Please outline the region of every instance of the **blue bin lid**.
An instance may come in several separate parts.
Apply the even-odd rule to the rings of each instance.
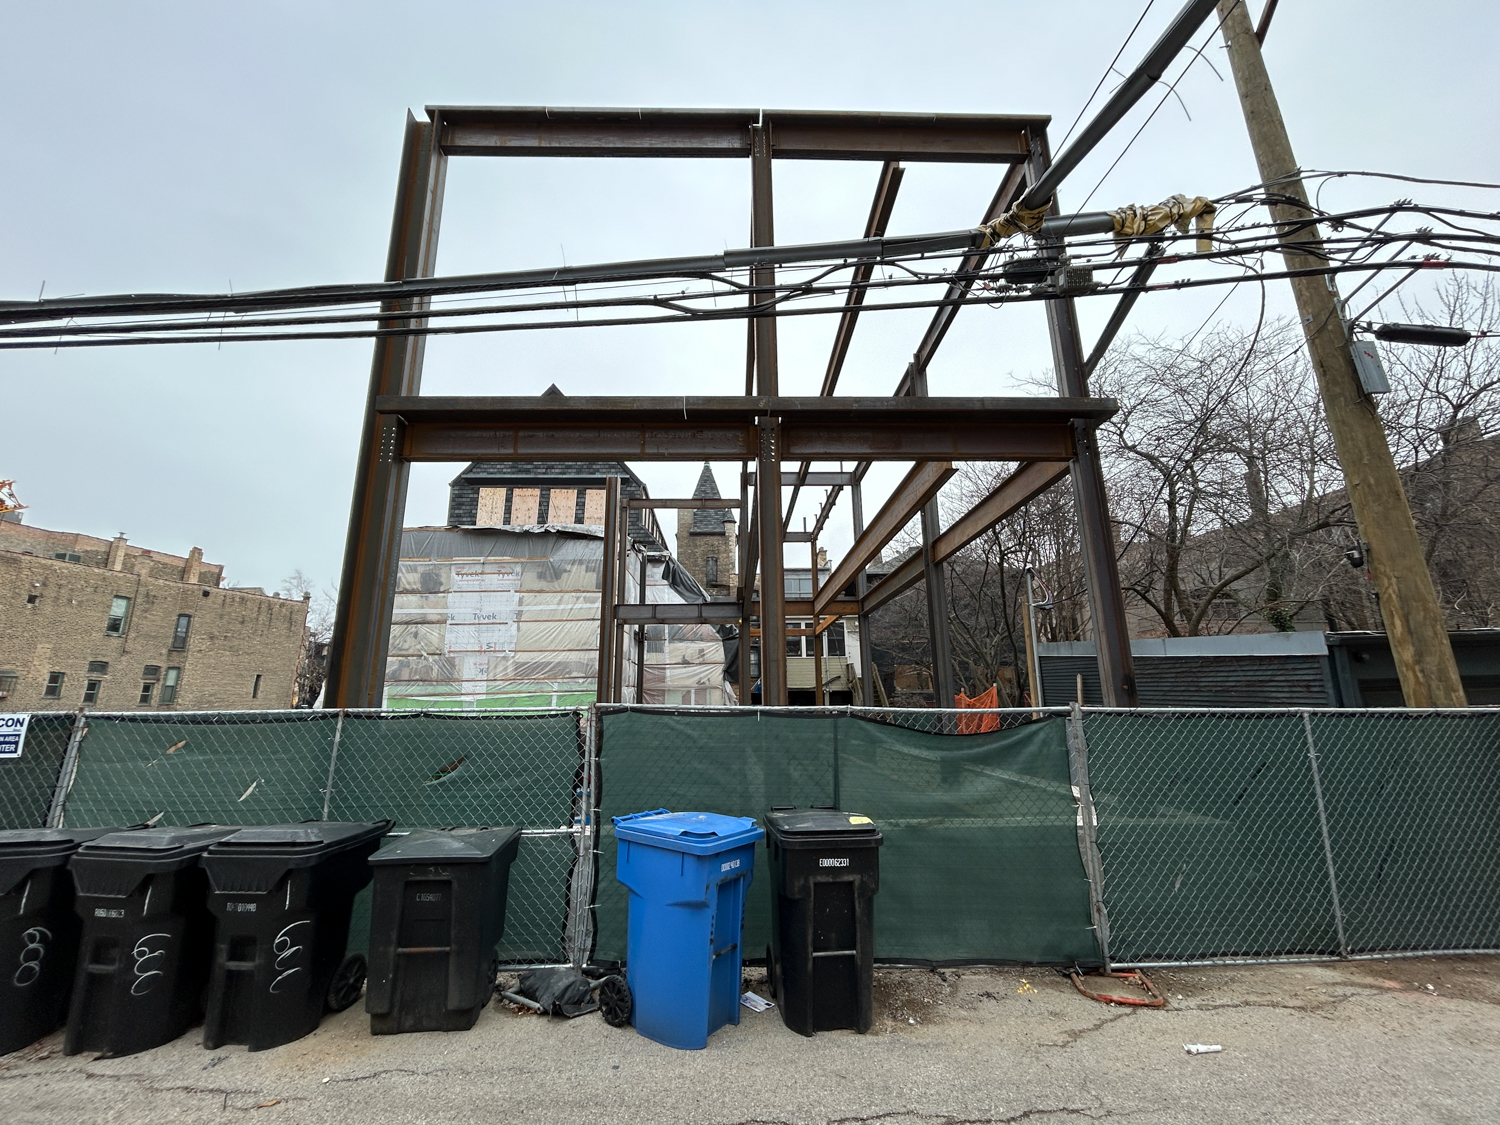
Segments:
[[[765,832],[751,818],[699,812],[672,813],[665,808],[612,818],[617,838],[648,844],[670,850],[699,855],[713,854],[762,840]]]

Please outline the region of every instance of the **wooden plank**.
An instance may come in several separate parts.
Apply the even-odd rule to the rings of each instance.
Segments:
[[[576,520],[576,512],[577,490],[572,488],[561,488],[553,487],[550,491],[549,506],[545,522],[553,524],[574,524]]]
[[[478,509],[476,517],[476,525],[481,526],[496,527],[504,525],[504,512],[508,489],[504,488],[481,487],[479,491]]]

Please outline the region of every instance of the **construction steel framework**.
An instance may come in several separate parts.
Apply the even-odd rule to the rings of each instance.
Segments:
[[[926,371],[960,307],[940,305],[888,398],[835,397],[865,290],[852,285],[818,397],[782,397],[779,385],[775,309],[748,320],[745,396],[710,398],[427,397],[420,394],[425,336],[399,334],[426,325],[427,296],[386,302],[380,326],[396,331],[376,340],[327,685],[327,706],[378,706],[382,694],[409,470],[412,461],[591,459],[740,461],[742,490],[737,506],[744,517],[737,602],[675,607],[620,605],[628,546],[619,489],[608,489],[598,691],[601,699],[618,699],[624,659],[623,627],[655,621],[739,622],[742,634],[775,639],[761,646],[761,702],[787,702],[785,637],[788,615],[811,618],[813,636],[843,615],[859,616],[865,704],[872,704],[867,614],[921,581],[927,590],[936,693],[941,704],[953,696],[942,563],[996,523],[1069,474],[1076,497],[1106,704],[1135,705],[1134,683],[1094,427],[1114,411],[1113,402],[1088,397],[1087,372],[1071,297],[1046,302],[1059,398],[929,398]],[[751,246],[774,246],[773,164],[777,160],[862,160],[883,165],[863,235],[884,236],[907,162],[1001,164],[1000,185],[979,221],[995,220],[1019,202],[1044,205],[1078,156],[1078,142],[1053,166],[1043,117],[732,110],[493,108],[429,106],[425,122],[408,115],[385,280],[433,277],[448,158],[456,156],[731,158],[748,160],[752,191]],[[1020,466],[975,508],[944,529],[936,495],[958,460],[1013,461]],[[855,544],[819,587],[816,542],[844,488],[849,489]],[[913,462],[913,468],[874,517],[865,521],[860,483],[874,461]],[[921,516],[923,549],[876,582],[867,575],[868,566],[911,519]],[[783,547],[804,541],[812,547],[812,597],[789,603],[784,594]],[[792,532],[791,512],[801,488],[831,487],[810,531]],[[950,287],[951,297],[968,293],[962,271],[981,268],[989,255],[977,242]],[[762,265],[751,273],[755,287],[775,285],[775,267]],[[852,472],[813,471],[814,461],[855,461]],[[740,659],[740,700],[750,700],[749,659]],[[1166,36],[1147,61],[1176,55]],[[1118,96],[1099,117],[1119,120]],[[632,504],[686,505],[672,500]]]

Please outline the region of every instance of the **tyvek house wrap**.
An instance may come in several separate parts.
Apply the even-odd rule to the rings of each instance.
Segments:
[[[586,704],[595,698],[603,542],[601,535],[588,528],[552,526],[525,530],[453,529],[409,529],[404,532],[387,665],[385,701],[387,707],[448,708],[558,707]],[[724,647],[713,627],[691,625],[647,627],[645,703],[731,703],[724,676]],[[663,580],[661,562],[649,565],[646,601],[682,603],[685,599]],[[635,629],[626,629],[623,699],[636,699]],[[638,602],[639,555],[632,552],[623,601]]]

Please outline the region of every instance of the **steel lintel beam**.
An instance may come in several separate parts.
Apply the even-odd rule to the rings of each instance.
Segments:
[[[802,483],[809,487],[827,487],[846,486],[855,482],[857,474],[845,472],[810,471]],[[788,487],[797,485],[800,476],[799,471],[783,471],[781,485]],[[756,484],[756,474],[752,471],[745,474],[745,482],[752,487]]]
[[[1039,462],[1022,465],[969,512],[935,538],[932,551],[934,563],[942,563],[997,524],[1069,474],[1069,464]],[[863,600],[863,611],[869,614],[924,579],[924,561],[919,551],[911,555],[870,589]]]
[[[429,106],[428,113],[443,120],[441,143],[445,156],[736,158],[751,154],[751,126],[769,126],[776,137],[771,156],[780,159],[1017,163],[1027,159],[1027,130],[1047,124],[1046,116],[785,111],[750,109],[676,109]]]
[[[708,602],[704,603],[673,603],[617,604],[613,610],[616,622],[629,625],[642,624],[738,624],[742,619],[742,610],[736,602]]]
[[[626,507],[630,509],[706,509],[715,510],[740,508],[740,501],[708,498],[675,498],[663,499],[646,497],[648,498],[627,498]]]
[[[460,398],[387,396],[378,400],[377,412],[401,419],[406,428],[402,457],[410,461],[506,460],[511,459],[573,460],[581,456],[645,460],[745,460],[757,455],[757,420],[776,416],[781,422],[780,456],[802,460],[1067,460],[1073,456],[1075,427],[1090,429],[1115,413],[1113,400],[1024,398],[990,399],[718,398]]]
[[[939,490],[956,471],[950,462],[932,461],[915,465],[832,572],[827,582],[814,599],[814,613],[822,613],[827,605],[862,572],[890,540],[895,537]]]

